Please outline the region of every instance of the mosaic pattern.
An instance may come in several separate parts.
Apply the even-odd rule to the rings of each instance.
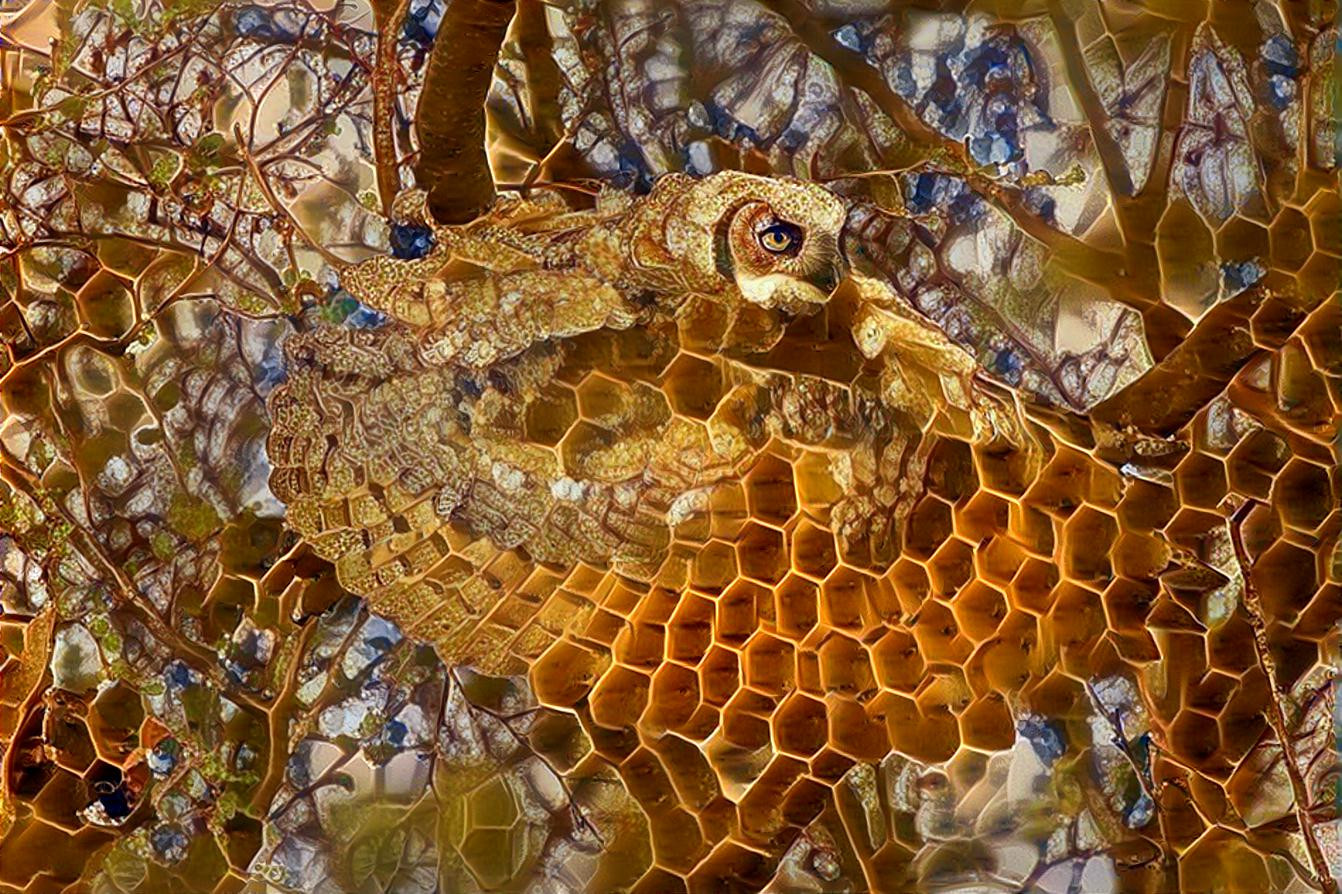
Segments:
[[[338,4],[220,0],[0,0],[0,892],[894,892],[1330,892],[1342,875],[1335,682],[1342,603],[1342,309],[1336,4],[1332,2],[709,0],[355,0]]]

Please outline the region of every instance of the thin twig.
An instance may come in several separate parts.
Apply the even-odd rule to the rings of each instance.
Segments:
[[[1280,699],[1284,693],[1278,681],[1275,660],[1271,653],[1260,597],[1251,573],[1252,563],[1242,538],[1242,526],[1250,511],[1264,504],[1250,497],[1235,511],[1231,519],[1232,542],[1244,585],[1243,604],[1252,629],[1256,659],[1268,682],[1270,691],[1269,721],[1285,755],[1285,763],[1294,798],[1296,815],[1316,877],[1311,882],[1326,894],[1337,894],[1338,886],[1331,874],[1327,860],[1319,844],[1309,812],[1309,793],[1299,766]]]

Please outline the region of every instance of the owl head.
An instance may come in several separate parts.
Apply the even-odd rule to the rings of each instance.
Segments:
[[[796,314],[825,302],[842,275],[840,238],[847,211],[840,199],[819,185],[792,179],[764,177],[727,170],[698,180],[676,174],[659,181],[644,209],[653,212],[642,220],[631,248],[636,264],[680,271],[681,285],[688,291],[729,303],[739,301]]]

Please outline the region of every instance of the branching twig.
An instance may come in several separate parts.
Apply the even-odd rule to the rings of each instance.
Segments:
[[[1252,629],[1255,657],[1269,684],[1270,702],[1268,718],[1285,756],[1285,764],[1293,794],[1296,815],[1316,877],[1311,882],[1326,894],[1336,894],[1338,887],[1318,840],[1309,811],[1309,793],[1301,772],[1280,698],[1284,694],[1278,681],[1276,664],[1271,652],[1261,600],[1252,576],[1252,562],[1243,541],[1242,526],[1249,513],[1263,503],[1250,497],[1237,509],[1231,519],[1231,535],[1236,558],[1240,566],[1244,585],[1243,605]]]

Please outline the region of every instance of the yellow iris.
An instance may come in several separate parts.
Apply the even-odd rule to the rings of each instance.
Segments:
[[[759,243],[767,251],[777,254],[785,253],[795,248],[800,242],[800,233],[795,225],[779,222],[759,231]]]

